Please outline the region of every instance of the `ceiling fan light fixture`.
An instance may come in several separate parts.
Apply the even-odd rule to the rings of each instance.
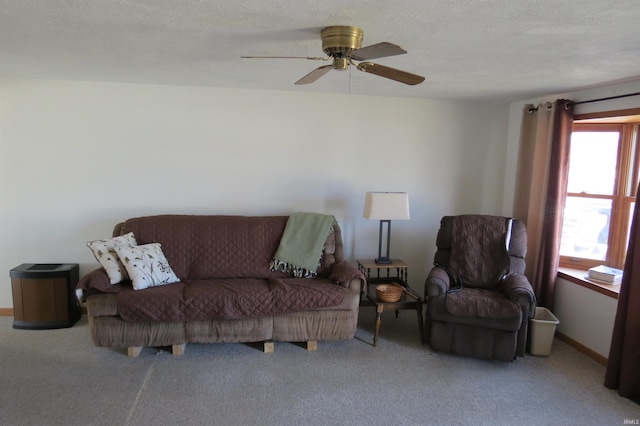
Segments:
[[[349,62],[347,58],[334,58],[333,61],[332,65],[333,69],[341,71],[347,70],[349,66]]]

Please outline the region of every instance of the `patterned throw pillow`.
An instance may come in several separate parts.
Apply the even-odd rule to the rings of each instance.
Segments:
[[[143,245],[131,247],[116,247],[115,250],[125,267],[132,281],[134,290],[139,290],[151,287],[179,282],[179,279],[175,274],[162,251],[160,243],[152,243]]]
[[[120,261],[115,251],[115,247],[128,246],[136,246],[137,244],[134,234],[130,233],[109,239],[91,241],[87,242],[87,246],[91,249],[96,259],[105,270],[109,277],[111,284],[116,284],[128,278],[126,270],[124,266]]]

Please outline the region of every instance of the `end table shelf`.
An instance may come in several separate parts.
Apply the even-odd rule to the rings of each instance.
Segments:
[[[371,305],[375,306],[376,314],[373,347],[377,346],[382,314],[385,310],[395,312],[397,318],[399,310],[415,309],[417,314],[418,324],[421,342],[423,338],[422,298],[415,291],[411,289],[407,283],[408,269],[408,265],[404,262],[398,259],[393,259],[390,264],[376,264],[372,258],[365,260],[357,260],[358,269],[364,274],[367,280],[367,287],[364,291],[366,299],[365,305]],[[398,302],[385,302],[378,300],[376,293],[376,286],[379,284],[391,284],[394,283],[404,287],[404,293]],[[395,275],[391,274],[395,268]],[[372,270],[376,273],[372,276]]]
[[[395,277],[406,283],[408,280],[408,264],[401,260],[397,259],[392,259],[392,262],[388,264],[377,264],[374,259],[368,259],[364,260],[357,260],[358,269],[363,273],[368,280],[383,279],[387,279],[385,282],[389,282],[388,278],[392,278],[391,273],[395,268]],[[385,269],[386,275],[380,273]],[[373,276],[371,273],[372,271],[376,273]]]

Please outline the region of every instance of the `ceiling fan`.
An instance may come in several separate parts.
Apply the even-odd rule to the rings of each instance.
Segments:
[[[242,58],[271,58],[300,59],[332,61],[331,65],[324,65],[317,68],[294,83],[298,85],[311,84],[331,70],[347,70],[351,64],[361,71],[393,80],[409,85],[416,85],[422,83],[425,79],[424,77],[404,71],[369,62],[370,59],[406,54],[408,52],[397,45],[387,42],[383,42],[361,48],[363,37],[363,30],[353,26],[330,26],[321,30],[322,46],[323,51],[327,54],[329,58],[317,57],[271,56],[242,56]]]

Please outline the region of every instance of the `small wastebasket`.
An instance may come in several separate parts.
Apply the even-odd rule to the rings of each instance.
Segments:
[[[530,328],[529,332],[530,336],[530,346],[529,350],[532,355],[537,356],[549,356],[550,354],[556,327],[559,323],[559,320],[554,316],[552,312],[545,308],[540,307],[536,307],[534,316],[530,321]]]

